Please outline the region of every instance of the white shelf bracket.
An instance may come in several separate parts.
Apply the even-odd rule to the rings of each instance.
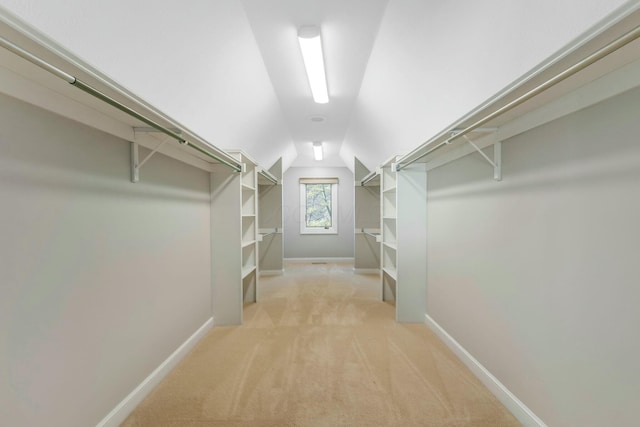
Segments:
[[[496,142],[493,144],[494,148],[494,160],[490,159],[474,142],[465,135],[463,135],[463,138],[493,167],[494,171],[494,180],[498,181],[502,181],[502,170],[501,147],[501,142]]]
[[[139,174],[140,168],[170,139],[168,137],[162,142],[154,149],[141,161],[139,161],[139,145],[137,141],[131,142],[131,153],[130,157],[131,173],[131,182],[135,183],[139,182]]]
[[[136,184],[139,180],[138,154],[138,143],[134,141],[130,143],[130,158],[131,182]]]

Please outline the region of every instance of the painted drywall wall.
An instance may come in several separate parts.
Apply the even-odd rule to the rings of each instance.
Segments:
[[[284,175],[283,184],[284,258],[353,258],[354,254],[354,176],[348,168],[326,168],[320,167],[308,168],[290,167]],[[299,179],[304,177],[335,177],[339,178],[338,191],[338,234],[330,235],[300,235]]]
[[[355,154],[370,170],[394,154],[408,152],[444,129],[579,36],[619,7],[638,3],[621,0],[545,0],[533,2],[505,0],[474,1],[410,0],[390,0],[371,54],[351,122],[342,147],[342,158],[350,165],[349,155]]]
[[[78,0],[0,0],[0,4],[83,60],[220,148],[242,148],[261,164],[270,165],[282,155],[286,166],[295,158],[296,150],[284,121],[281,109],[241,2],[233,0],[190,0],[187,7],[181,2],[160,2],[153,0],[93,2]]]
[[[210,208],[209,173],[157,154],[144,165],[139,184],[129,182],[129,143],[7,97],[0,95],[0,266],[0,426],[27,426],[82,427],[95,425],[210,318]]]
[[[361,231],[364,229],[375,229],[380,230],[381,226],[380,214],[381,210],[380,189],[380,185],[375,186],[354,186],[355,217],[355,228]],[[354,268],[359,269],[380,269],[380,243],[376,239],[369,235],[362,233],[354,235],[355,253]]]
[[[278,232],[264,237],[262,241],[258,243],[259,250],[258,254],[259,258],[259,270],[263,272],[279,272],[283,270],[283,236],[282,232],[283,224],[283,210],[282,185],[258,185],[258,212],[259,228],[267,228],[272,229],[277,228]]]
[[[427,312],[538,416],[550,426],[637,426],[637,397],[640,393],[640,370],[636,369],[640,345],[638,326],[640,322],[638,274],[640,199],[640,156],[638,111],[640,91],[636,89],[503,142],[503,182],[493,182],[490,168],[476,153],[429,172],[428,201],[428,283]]]

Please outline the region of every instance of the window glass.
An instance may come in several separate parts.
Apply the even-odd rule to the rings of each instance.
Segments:
[[[300,234],[337,234],[337,200],[338,184],[336,178],[304,178],[300,180]]]
[[[328,228],[332,227],[332,184],[303,184],[305,187],[306,209],[305,219],[306,227],[317,227]]]

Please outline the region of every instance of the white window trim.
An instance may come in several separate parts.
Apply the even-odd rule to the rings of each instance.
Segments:
[[[331,183],[332,203],[332,227],[326,228],[313,227],[313,228],[306,227],[306,190],[305,185],[307,184],[301,182],[299,185],[300,187],[300,234],[338,234],[338,184],[335,182],[326,182]]]

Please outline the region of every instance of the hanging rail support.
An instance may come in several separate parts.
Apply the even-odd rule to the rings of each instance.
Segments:
[[[159,151],[161,147],[170,140],[167,138],[159,144],[141,161],[139,161],[139,146],[138,142],[131,142],[131,180],[133,184],[139,181],[139,172],[142,167],[153,155]]]
[[[502,181],[502,158],[501,151],[502,143],[503,142],[499,141],[494,144],[494,161],[496,165],[494,168],[494,180],[498,181]]]
[[[494,180],[501,181],[502,177],[501,149],[502,144],[501,142],[497,142],[493,144],[494,148],[494,159],[492,160],[483,152],[481,148],[476,145],[467,135],[463,135],[463,138],[493,167],[494,171]]]
[[[138,153],[138,143],[134,141],[130,143],[130,156],[131,178],[131,182],[136,184],[139,180]]]

